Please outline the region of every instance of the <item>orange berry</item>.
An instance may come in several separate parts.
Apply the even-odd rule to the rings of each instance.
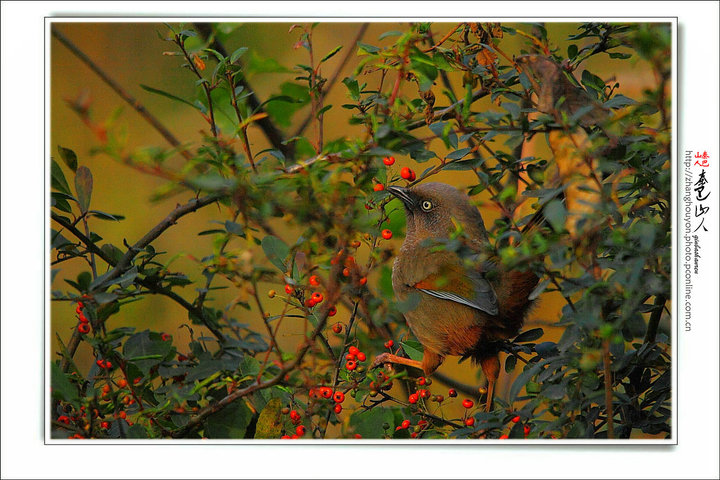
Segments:
[[[123,379],[119,379],[121,380],[118,380],[117,384],[119,388],[123,388],[127,386],[128,383],[127,380]]]
[[[319,292],[314,292],[311,297],[311,300],[316,304],[318,304],[322,302],[324,298],[322,294]]]
[[[356,355],[359,353],[359,349],[355,346],[353,345],[348,348],[348,353],[353,354],[351,355]]]
[[[328,310],[328,316],[331,316],[329,317],[335,316],[337,312],[337,308],[335,306],[331,306]]]
[[[90,332],[90,328],[89,324],[85,323],[80,323],[77,328],[80,333],[82,334],[86,334]]]
[[[383,159],[383,163],[387,166],[392,166],[395,162],[395,158],[391,156],[387,157],[384,157]]]
[[[337,403],[343,403],[345,399],[345,397],[344,393],[340,391],[336,391],[333,396],[333,400]]]
[[[127,415],[125,411],[120,411],[119,414],[118,414],[121,419],[126,419]]]
[[[389,341],[385,342],[384,346],[389,349],[393,347],[394,345],[394,341],[392,340],[387,340]]]
[[[349,268],[347,267],[345,267],[342,272],[342,275],[345,277],[349,277],[351,273]]]
[[[294,292],[294,288],[288,284],[286,284],[285,287],[285,291],[288,295],[292,295]]]
[[[356,362],[351,360],[352,361],[347,361],[345,365],[346,369],[351,371],[356,369],[357,368],[357,364]]]
[[[387,240],[391,239],[393,235],[392,231],[388,229],[384,229],[381,233],[382,237]]]
[[[402,178],[409,181],[413,181],[415,178],[415,172],[411,169],[408,167],[403,167],[400,174]]]
[[[376,184],[375,184],[373,188],[375,192],[377,192],[385,190],[384,184],[378,183]]]
[[[366,355],[362,352],[358,352],[357,357],[357,361],[362,362],[366,360]]]
[[[366,277],[362,277],[361,279],[360,277],[359,283],[362,287],[363,286],[367,283],[367,279]]]
[[[341,324],[339,323],[335,323],[337,324],[333,325],[332,329],[334,333],[339,334],[341,333],[343,328]]]
[[[475,420],[474,417],[470,417],[465,420],[465,425],[469,427],[473,426],[475,424]]]
[[[309,284],[313,286],[319,286],[320,284],[317,275],[313,275],[309,277]]]
[[[345,358],[348,361],[355,361],[356,359],[356,355],[349,353],[348,353]]]

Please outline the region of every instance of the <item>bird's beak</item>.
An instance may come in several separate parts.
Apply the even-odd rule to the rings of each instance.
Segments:
[[[391,194],[397,198],[402,201],[406,208],[411,209],[415,206],[415,201],[409,193],[409,189],[403,187],[393,186],[389,186],[387,189]]]

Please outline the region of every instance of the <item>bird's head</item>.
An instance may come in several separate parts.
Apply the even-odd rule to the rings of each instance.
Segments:
[[[482,241],[488,240],[483,220],[477,208],[471,204],[468,196],[453,186],[444,183],[430,182],[408,188],[393,186],[388,187],[388,191],[403,203],[406,211],[406,240],[419,242],[429,238],[446,239],[456,228],[455,222],[459,223],[470,238]]]

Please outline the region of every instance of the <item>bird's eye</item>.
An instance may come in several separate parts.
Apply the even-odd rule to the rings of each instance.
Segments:
[[[433,206],[432,202],[426,200],[422,202],[421,205],[422,210],[427,211],[431,210],[433,207]]]

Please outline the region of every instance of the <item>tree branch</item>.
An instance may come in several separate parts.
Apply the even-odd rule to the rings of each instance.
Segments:
[[[268,116],[259,119],[255,122],[263,132],[274,148],[280,150],[287,159],[294,159],[294,148],[289,144],[284,143],[285,139],[283,133],[279,130]],[[223,44],[214,37],[211,24],[207,23],[194,23],[195,27],[205,40],[212,40],[209,46],[225,57],[227,57],[228,53]],[[253,112],[260,113],[266,112],[261,106],[260,101],[244,75],[239,75],[239,83],[244,87],[244,91],[251,93],[247,98],[248,105]],[[238,60],[236,63],[241,64]]]
[[[129,94],[113,79],[106,73],[91,59],[72,42],[55,28],[51,28],[51,34],[56,38],[64,45],[79,59],[94,72],[124,100],[161,134],[168,143],[179,151],[182,156],[189,160],[193,157],[188,151],[184,149],[178,139],[153,115],[137,100]]]

